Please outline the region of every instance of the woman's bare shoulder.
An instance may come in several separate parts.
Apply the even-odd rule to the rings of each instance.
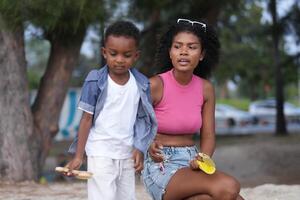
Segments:
[[[153,103],[153,105],[155,105],[159,102],[160,102],[161,99],[163,94],[163,82],[160,76],[158,75],[156,75],[150,78],[151,95]]]
[[[153,90],[158,90],[162,88],[163,87],[163,83],[161,77],[158,75],[156,75],[152,77],[148,80],[150,80],[151,88]]]
[[[214,98],[215,93],[214,88],[214,86],[211,81],[205,79],[201,79],[203,80],[203,92],[206,100],[212,98]]]

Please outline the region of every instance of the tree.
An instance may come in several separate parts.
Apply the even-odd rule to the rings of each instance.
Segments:
[[[271,78],[275,76],[272,57],[272,39],[270,29],[270,25],[268,21],[263,21],[263,6],[256,1],[248,1],[245,3],[238,5],[238,9],[224,8],[220,16],[220,20],[218,21],[220,37],[222,47],[220,63],[214,74],[216,83],[219,87],[226,86],[225,82],[229,80],[236,83],[239,97],[249,98],[253,100],[261,98],[266,98],[273,97],[275,93],[275,79]],[[285,79],[285,83],[295,83],[297,79],[297,71],[293,62],[293,56],[287,54],[284,50],[284,41],[282,40],[279,45],[279,53],[282,61],[280,65],[284,66],[282,72]]]
[[[283,17],[283,21],[285,22],[286,28],[287,33],[295,37],[297,43],[299,46],[300,40],[300,2],[298,1],[294,1],[294,3],[289,12],[287,12],[286,16]],[[300,51],[296,52],[299,53],[299,52]]]
[[[253,98],[257,98],[257,88],[252,88],[253,81],[257,82],[259,80],[263,80],[263,76],[267,75],[268,70],[267,59],[268,59],[265,48],[268,41],[263,32],[263,27],[260,23],[263,9],[251,2],[237,5],[239,9],[234,9],[228,8],[222,12],[219,22],[220,39],[222,46],[220,64],[215,73],[216,82],[220,86],[226,86],[226,81],[230,80],[234,82],[238,85],[243,85],[247,87],[242,87],[243,92],[248,92],[248,95]]]
[[[52,141],[58,130],[58,122],[60,111],[64,101],[72,71],[77,62],[81,46],[87,27],[91,24],[98,21],[103,20],[104,9],[102,0],[84,0],[72,1],[68,0],[62,1],[58,0],[50,1],[33,1],[3,0],[0,4],[1,27],[0,38],[0,52],[1,73],[0,85],[4,95],[1,94],[0,105],[4,115],[1,116],[0,139],[1,146],[0,151],[1,166],[0,175],[1,180],[19,181],[33,179],[37,180],[39,176],[46,158],[50,149]],[[51,48],[46,70],[42,78],[36,99],[30,111],[28,84],[26,76],[26,68],[24,52],[24,40],[23,35],[25,22],[29,22],[42,29],[45,37],[50,42]]]
[[[283,109],[284,101],[284,95],[283,90],[284,82],[283,78],[282,67],[280,62],[279,45],[279,41],[281,36],[282,30],[279,23],[278,22],[277,9],[277,5],[276,0],[270,0],[269,5],[270,11],[272,18],[272,30],[271,30],[273,42],[273,56],[275,68],[276,86],[276,134],[281,134],[286,135],[287,133],[286,124],[284,114],[284,107]]]
[[[132,17],[143,24],[144,28],[142,31],[142,36],[141,47],[143,53],[139,62],[138,66],[141,70],[143,72],[149,76],[154,74],[161,70],[160,68],[154,65],[155,64],[154,60],[155,54],[157,37],[162,30],[163,30],[165,26],[173,22],[178,18],[189,18],[195,20],[202,20],[207,22],[212,25],[216,25],[219,15],[223,8],[228,7],[234,8],[238,4],[240,3],[240,0],[232,0],[224,2],[219,1],[215,0],[209,1],[199,0],[201,1],[191,0],[184,1],[166,0],[145,1],[139,0],[129,0],[130,3],[129,16]]]
[[[19,21],[15,23],[14,27],[9,26],[7,22],[11,21],[10,17],[4,18],[0,13],[0,66],[1,64],[0,73],[0,113],[1,111],[0,128],[0,180],[22,180],[35,178],[36,163],[32,162],[32,156],[30,146],[31,138],[34,138],[33,131],[33,120],[29,105],[29,93],[27,77],[23,75],[26,74],[23,33],[23,27],[21,22]]]

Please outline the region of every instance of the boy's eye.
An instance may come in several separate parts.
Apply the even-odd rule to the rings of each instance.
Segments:
[[[129,58],[133,55],[131,54],[126,54],[124,56],[127,58]]]
[[[111,57],[112,56],[115,56],[117,54],[114,52],[110,52]]]

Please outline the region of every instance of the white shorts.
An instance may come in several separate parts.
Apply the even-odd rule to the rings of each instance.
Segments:
[[[135,200],[135,173],[133,160],[131,158],[127,159],[113,159],[105,157],[95,156],[88,156],[88,171],[93,172],[93,177],[88,180],[88,200]]]

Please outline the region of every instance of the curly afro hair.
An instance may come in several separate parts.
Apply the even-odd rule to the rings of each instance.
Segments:
[[[139,44],[140,38],[140,31],[132,22],[128,21],[124,21],[120,20],[121,21],[116,21],[116,22],[108,26],[105,32],[104,39],[105,43],[106,42],[108,37],[112,35],[115,36],[123,36],[127,37],[132,38],[136,41],[136,46],[140,45]]]

